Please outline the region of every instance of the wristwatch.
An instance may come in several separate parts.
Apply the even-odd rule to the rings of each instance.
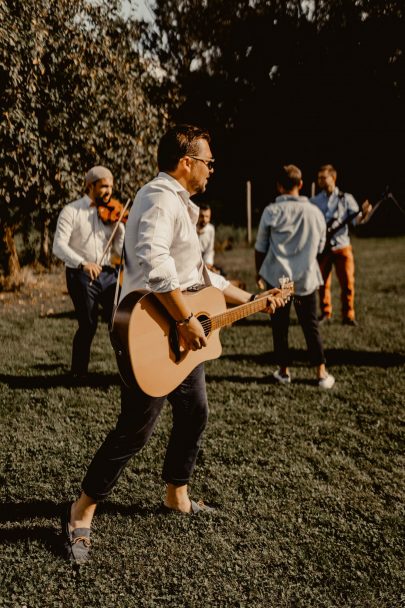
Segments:
[[[77,269],[82,270],[83,270],[84,266],[83,263],[80,263],[77,268]]]

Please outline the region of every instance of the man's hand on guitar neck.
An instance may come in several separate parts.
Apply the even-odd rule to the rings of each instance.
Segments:
[[[282,290],[278,288],[274,288],[269,290],[261,292],[255,295],[258,298],[268,297],[268,307],[262,311],[270,314],[274,313],[275,309],[285,305],[286,301],[282,294]],[[254,295],[231,284],[225,289],[224,293],[227,304],[236,305],[245,304],[251,301],[253,296]]]
[[[263,298],[267,296],[268,300],[268,307],[261,312],[265,312],[263,313],[273,314],[278,307],[284,307],[289,298],[287,300],[282,294],[282,290],[277,288],[273,288],[273,289],[262,292],[256,295],[257,298]]]

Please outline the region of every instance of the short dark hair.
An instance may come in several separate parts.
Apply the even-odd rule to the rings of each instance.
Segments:
[[[281,185],[287,192],[300,185],[302,178],[302,173],[300,169],[296,166],[292,164],[282,166],[277,173],[276,178],[277,183]]]
[[[174,171],[176,168],[180,159],[186,155],[194,155],[198,154],[198,140],[202,139],[210,143],[210,136],[207,131],[197,126],[186,124],[181,124],[173,127],[166,132],[162,137],[159,143],[157,156],[158,166],[160,171]]]
[[[207,210],[211,210],[211,208],[210,204],[206,203],[201,203],[199,206],[200,210],[204,211]]]

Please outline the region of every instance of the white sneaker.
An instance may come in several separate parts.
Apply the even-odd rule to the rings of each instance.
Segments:
[[[290,384],[291,382],[291,377],[289,374],[285,375],[280,374],[280,370],[278,370],[273,373],[273,377],[278,383],[283,384]]]
[[[318,380],[318,384],[319,388],[326,389],[330,389],[334,386],[335,382],[335,377],[328,373],[327,374],[324,378]]]

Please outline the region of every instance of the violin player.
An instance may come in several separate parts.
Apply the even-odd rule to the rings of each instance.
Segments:
[[[87,375],[90,356],[91,344],[97,329],[99,305],[102,306],[104,320],[109,321],[111,317],[118,271],[111,263],[111,254],[121,255],[125,232],[124,221],[120,220],[115,211],[109,209],[113,188],[113,175],[108,168],[101,166],[94,166],[87,173],[85,179],[85,192],[84,196],[66,205],[59,214],[53,244],[53,254],[65,263],[67,288],[73,303],[78,323],[78,327],[73,340],[71,366],[71,374],[76,379],[83,379]]]

